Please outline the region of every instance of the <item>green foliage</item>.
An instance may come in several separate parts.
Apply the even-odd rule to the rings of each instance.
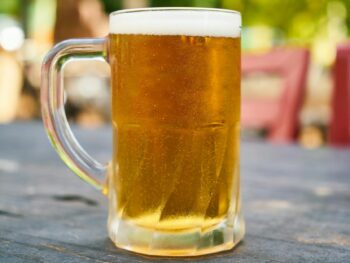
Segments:
[[[0,14],[18,15],[19,15],[20,5],[20,1],[18,0],[0,0]]]
[[[150,0],[150,5],[154,7],[219,7],[220,5],[220,0]]]
[[[332,15],[329,11],[330,7],[333,3],[341,7],[344,7],[347,12],[344,23],[346,22],[348,34],[350,27],[350,0],[269,0],[221,0],[222,7],[225,8],[239,10],[242,14],[244,26],[260,25],[264,25],[272,27],[283,32],[287,38],[297,39],[303,42],[307,43],[313,39],[323,28],[327,27],[327,23]]]
[[[151,6],[156,7],[168,7],[180,6],[189,7],[193,6],[193,1],[189,0],[165,0],[167,1],[161,0],[151,0]]]
[[[103,5],[104,3],[104,8],[107,14],[108,14],[114,11],[118,10],[122,8],[122,1],[120,0],[102,0]]]

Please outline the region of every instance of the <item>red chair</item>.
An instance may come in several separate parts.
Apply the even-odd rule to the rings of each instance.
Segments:
[[[334,86],[332,104],[332,112],[331,116],[328,140],[330,145],[336,145],[341,146],[350,145],[350,43],[342,45],[337,48],[336,61],[333,69],[334,71]]]
[[[276,100],[272,101],[262,100],[255,100],[247,98],[242,98],[242,110],[241,119],[243,128],[263,128],[267,130],[267,140],[275,142],[291,142],[295,140],[298,127],[298,119],[303,100],[307,77],[307,73],[309,64],[309,51],[299,48],[286,48],[284,49],[278,49],[266,54],[260,55],[251,55],[243,56],[242,63],[242,70],[243,76],[259,72],[271,74],[277,74],[281,76],[283,80],[283,90],[280,97]]]

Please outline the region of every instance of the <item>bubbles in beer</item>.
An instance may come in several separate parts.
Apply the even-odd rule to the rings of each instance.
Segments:
[[[119,169],[114,169],[112,190],[116,195],[116,207],[114,212],[117,217],[144,228],[155,228],[162,231],[182,231],[199,227],[205,228],[220,223],[230,212],[238,215],[239,191],[239,126],[240,104],[240,39],[228,37],[208,37],[183,35],[173,36],[124,34],[111,36],[110,51],[112,74],[113,127],[115,135],[114,156],[113,165]]]

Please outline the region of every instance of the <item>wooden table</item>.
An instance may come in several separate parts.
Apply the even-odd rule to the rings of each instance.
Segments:
[[[312,151],[293,146],[279,146],[256,142],[243,142],[242,147],[242,167],[243,205],[247,226],[247,233],[244,241],[235,250],[206,257],[185,259],[186,261],[215,262],[350,262],[350,150],[322,149]],[[115,248],[107,236],[106,228],[107,212],[107,199],[71,173],[61,161],[51,147],[40,123],[18,123],[0,126],[0,262],[152,262],[156,261],[177,262],[179,259],[161,259],[140,256]],[[109,159],[111,147],[111,135],[110,126],[96,130],[86,130],[75,128],[77,137],[91,154],[101,161]]]

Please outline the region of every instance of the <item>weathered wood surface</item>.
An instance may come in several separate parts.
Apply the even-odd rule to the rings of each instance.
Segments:
[[[206,257],[184,259],[193,262],[350,262],[350,150],[323,149],[312,151],[305,150],[295,146],[275,146],[257,142],[245,142],[242,146],[242,165],[243,207],[247,225],[247,233],[243,243],[231,251]],[[40,123],[20,123],[0,126],[0,262],[153,262],[157,261],[176,262],[180,260],[144,257],[122,251],[114,247],[107,237],[106,227],[107,211],[107,201],[104,197],[71,173],[61,161],[51,147]],[[90,153],[101,161],[109,159],[111,147],[111,136],[110,127],[96,130],[75,129],[77,136]]]

